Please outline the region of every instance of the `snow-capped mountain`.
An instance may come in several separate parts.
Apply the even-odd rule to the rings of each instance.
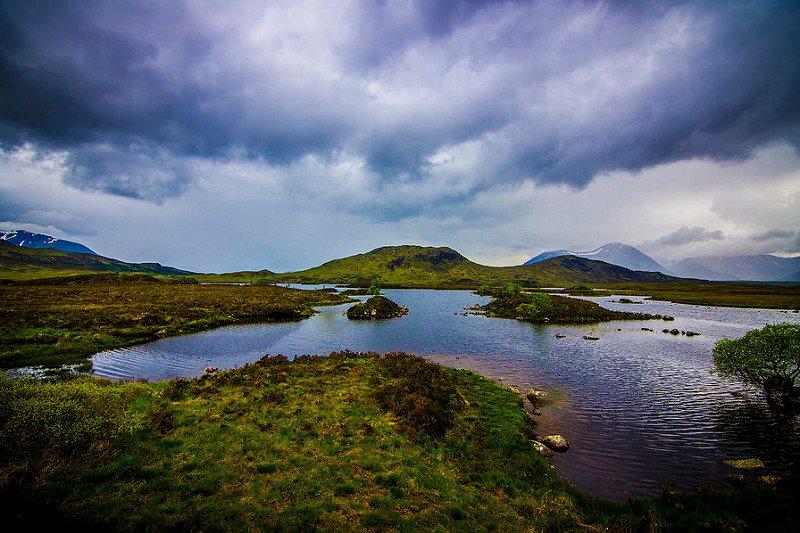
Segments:
[[[800,257],[786,258],[770,255],[751,255],[726,257],[715,256],[699,257],[690,257],[671,264],[672,270],[680,276],[711,280],[773,281],[800,281]]]
[[[672,274],[669,270],[650,257],[634,247],[623,243],[611,242],[593,250],[584,252],[568,250],[559,250],[543,252],[524,263],[526,265],[531,265],[555,257],[569,255],[606,262],[633,270],[653,272],[659,272],[670,275]]]
[[[33,248],[48,248],[66,252],[90,254],[97,255],[94,251],[79,243],[55,238],[48,235],[29,232],[25,230],[15,230],[7,232],[0,232],[0,240],[19,246]]]

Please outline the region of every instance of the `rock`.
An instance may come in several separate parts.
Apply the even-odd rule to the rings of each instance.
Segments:
[[[561,338],[565,338],[566,336],[566,335],[561,333],[557,333],[556,332],[555,337],[560,339]]]
[[[538,452],[546,457],[548,457],[552,456],[552,454],[551,450],[541,443],[536,441],[533,441],[533,445],[534,447],[537,451]]]
[[[218,372],[219,370],[217,367],[213,366],[209,366],[204,369],[205,374],[214,374]]]
[[[679,335],[680,333],[681,332],[677,329],[671,329],[669,332],[670,334],[675,335]]]
[[[593,336],[589,335],[584,335],[583,338],[585,340],[598,340],[601,338]]]
[[[669,333],[670,330],[668,329],[663,329],[662,332],[665,333]]]
[[[646,327],[642,327],[641,330],[644,331],[653,332],[653,329]]]
[[[664,315],[666,316],[663,316],[662,320],[667,321],[673,321],[676,319],[672,316]]]
[[[758,477],[758,481],[766,485],[770,486],[774,486],[780,481],[780,477],[772,475],[763,475]]]
[[[750,458],[748,459],[724,460],[723,463],[729,466],[737,469],[750,470],[764,468],[765,466],[761,460],[757,458]]]
[[[550,435],[544,436],[539,438],[539,442],[551,450],[562,453],[567,451],[570,447],[569,443],[566,438],[560,435],[556,434],[557,435]]]
[[[686,335],[687,337],[691,337],[700,335],[700,333],[692,331],[686,331]]]
[[[534,389],[530,389],[526,396],[526,397],[534,406],[538,405],[547,394],[546,392]]]
[[[741,474],[727,474],[725,477],[728,482],[735,486],[739,486],[744,485],[745,481],[745,477]]]

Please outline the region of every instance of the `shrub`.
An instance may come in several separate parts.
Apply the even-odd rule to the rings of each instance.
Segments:
[[[94,460],[112,451],[117,440],[130,435],[144,427],[144,415],[131,413],[127,407],[129,402],[124,388],[93,379],[82,379],[66,382],[43,382],[25,378],[11,379],[0,377],[0,456],[4,466],[22,470],[33,482],[44,475],[57,473],[70,461]]]
[[[772,406],[785,407],[797,403],[798,395],[796,385],[800,372],[800,325],[794,324],[768,325],[761,329],[749,331],[743,338],[736,340],[725,339],[718,341],[713,350],[714,361],[719,375],[737,378],[748,384],[763,387]]]
[[[382,364],[393,380],[377,390],[376,397],[379,404],[384,408],[392,412],[400,419],[401,427],[413,436],[427,435],[440,438],[453,425],[456,413],[460,406],[460,402],[457,393],[455,378],[440,366],[426,361],[422,358],[401,353],[390,353],[381,359]]]
[[[548,317],[553,312],[553,306],[549,296],[544,293],[534,293],[531,298],[530,303],[524,304],[520,304],[517,308],[518,315],[527,319],[536,320]]]

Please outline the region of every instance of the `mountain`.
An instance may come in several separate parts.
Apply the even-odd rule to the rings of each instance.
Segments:
[[[634,247],[623,243],[611,242],[587,252],[580,252],[568,250],[559,250],[543,252],[527,261],[524,265],[532,265],[551,258],[568,255],[601,261],[633,270],[649,272],[659,272],[670,275],[670,271],[650,257]]]
[[[508,267],[498,267],[482,265],[469,260],[453,249],[446,247],[428,247],[406,245],[383,247],[364,253],[330,261],[314,268],[277,275],[280,281],[299,283],[331,283],[368,285],[372,279],[379,279],[384,286],[402,287],[453,288],[472,288],[485,284],[504,284],[512,281],[541,286],[558,286],[580,284],[609,284],[625,282],[664,282],[674,279],[659,273],[636,272],[604,262],[569,256],[556,257],[531,265]]]
[[[800,281],[800,257],[786,258],[770,255],[724,256],[690,257],[676,262],[671,265],[672,270],[682,276],[711,280],[772,281]]]
[[[158,263],[129,263],[93,254],[85,253],[64,252],[47,248],[30,248],[14,245],[0,239],[0,278],[15,277],[21,272],[35,270],[46,274],[57,275],[66,271],[82,272],[93,271],[134,272],[168,275],[183,275],[192,273],[184,270],[164,266]]]
[[[79,253],[97,255],[94,251],[79,243],[55,238],[48,235],[28,232],[24,230],[16,230],[8,232],[0,232],[0,240],[19,246],[31,248],[44,248],[58,250],[64,252]]]

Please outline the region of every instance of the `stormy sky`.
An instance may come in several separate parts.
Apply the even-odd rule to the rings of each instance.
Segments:
[[[77,240],[108,256],[137,261],[150,260],[198,270],[295,269],[386,244],[413,243],[452,246],[476,261],[512,265],[551,248],[588,249],[612,240],[631,243],[664,262],[690,255],[800,252],[800,2],[696,2],[402,1],[360,2],[312,1],[262,2],[48,1],[0,2],[0,229],[23,227]]]

